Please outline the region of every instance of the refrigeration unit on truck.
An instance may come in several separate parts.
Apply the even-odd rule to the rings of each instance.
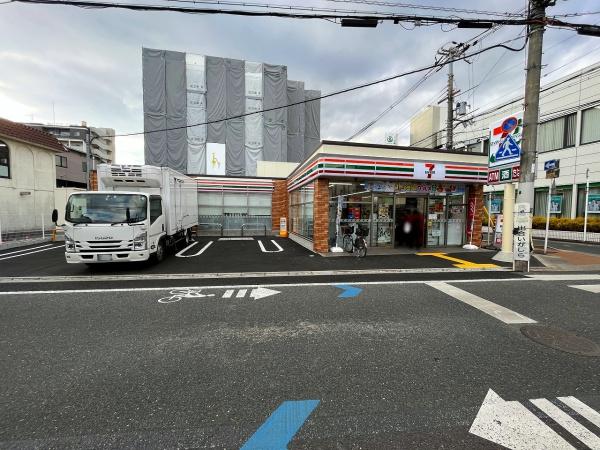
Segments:
[[[196,181],[169,168],[144,165],[117,165],[101,164],[97,166],[98,191],[84,191],[71,194],[66,205],[64,230],[65,238],[65,256],[68,263],[95,263],[144,261],[150,258],[160,261],[165,257],[165,251],[180,242],[188,244],[191,240],[192,228],[198,224],[198,203]]]

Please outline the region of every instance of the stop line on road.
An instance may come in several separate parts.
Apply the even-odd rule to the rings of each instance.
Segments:
[[[518,401],[505,401],[490,388],[468,432],[472,434],[510,449],[535,449],[550,448],[558,450],[576,449],[564,436],[569,435],[591,449],[600,449],[600,436],[588,429],[589,425],[580,423],[586,421],[600,428],[600,414],[586,404],[574,397],[559,397],[553,402],[544,398],[528,400],[535,408],[529,409],[522,403]],[[564,430],[564,435],[559,434],[542,419],[550,419]],[[539,413],[535,414],[532,410],[538,409]]]

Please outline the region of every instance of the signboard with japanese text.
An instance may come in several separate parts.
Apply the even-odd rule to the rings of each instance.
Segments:
[[[375,181],[365,182],[365,190],[368,190],[376,192],[382,192],[413,193],[427,193],[439,195],[452,194],[460,194],[465,192],[465,186],[461,184],[447,183],[407,182]]]
[[[515,261],[530,261],[530,236],[531,222],[530,203],[515,203],[514,223],[514,227],[516,231],[513,242],[513,255]]]
[[[502,199],[498,198],[492,198],[490,202],[490,209],[489,213],[492,214],[500,214],[502,211]]]
[[[488,184],[495,184],[515,182],[519,181],[520,175],[520,165],[514,166],[491,170],[488,173]]]

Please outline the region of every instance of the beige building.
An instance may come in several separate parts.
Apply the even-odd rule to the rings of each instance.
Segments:
[[[24,125],[0,118],[0,224],[2,235],[5,239],[10,238],[10,234],[31,230],[41,230],[43,221],[46,229],[50,229],[51,215],[54,208],[56,179],[55,156],[60,153],[64,152],[64,146],[53,136],[44,132]]]

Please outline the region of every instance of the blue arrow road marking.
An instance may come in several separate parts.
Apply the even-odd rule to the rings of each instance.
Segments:
[[[301,401],[284,401],[259,428],[242,447],[241,450],[286,450],[289,443],[318,404],[320,400],[305,400]]]
[[[338,298],[350,298],[358,296],[362,291],[364,289],[344,284],[337,284],[336,287],[342,289],[343,292],[338,295]]]

